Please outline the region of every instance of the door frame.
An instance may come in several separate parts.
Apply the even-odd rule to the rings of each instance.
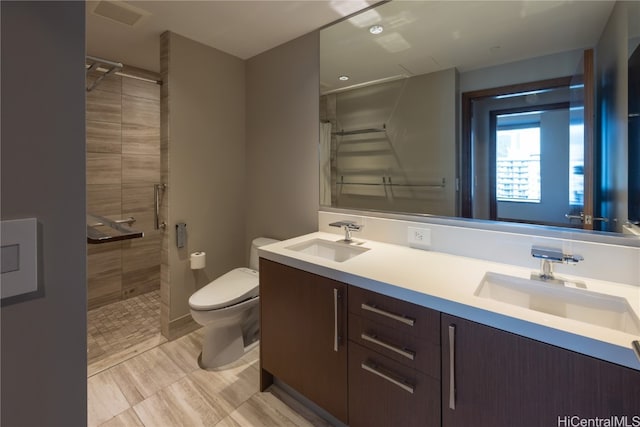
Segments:
[[[594,143],[595,121],[595,82],[594,59],[594,53],[593,49],[584,50],[583,59],[582,81],[574,76],[572,83],[583,83],[584,129],[584,185],[583,214],[587,220],[582,223],[583,229],[589,230],[593,230],[593,222],[587,219],[594,217],[595,195],[594,187],[595,171],[595,147]]]
[[[547,88],[555,88],[580,83],[584,85],[583,91],[584,101],[584,177],[584,203],[583,212],[586,219],[583,224],[584,229],[593,230],[592,221],[596,200],[594,200],[595,144],[595,82],[594,53],[593,49],[586,49],[583,53],[581,70],[577,70],[573,76],[562,77],[544,80],[466,92],[461,95],[461,120],[460,191],[460,201],[461,217],[468,218],[473,218],[473,202],[472,145],[472,133],[473,103],[487,98],[521,92],[540,90]]]
[[[461,216],[465,218],[473,218],[473,202],[472,197],[473,193],[472,152],[472,133],[473,103],[479,101],[497,96],[508,95],[516,93],[564,87],[570,85],[573,77],[570,76],[517,84],[462,93],[462,112],[461,116],[462,123],[460,183],[461,203]]]

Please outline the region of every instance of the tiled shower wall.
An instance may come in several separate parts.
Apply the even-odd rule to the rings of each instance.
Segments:
[[[91,91],[87,93],[86,117],[87,183],[87,212],[112,219],[134,217],[136,221],[131,228],[144,231],[144,238],[99,244],[88,244],[88,305],[91,309],[160,288],[160,266],[161,232],[154,229],[154,184],[160,183],[160,85],[153,83],[114,75],[104,79]]]

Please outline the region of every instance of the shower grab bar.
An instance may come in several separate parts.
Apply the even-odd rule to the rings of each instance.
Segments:
[[[370,133],[379,133],[386,132],[385,128],[380,129],[378,128],[370,128],[366,129],[362,129],[347,131],[342,130],[336,132],[332,132],[332,135],[341,136],[346,136],[363,134]]]
[[[337,136],[346,136],[362,134],[371,133],[381,133],[387,131],[386,124],[382,124],[382,128],[371,128],[357,129],[346,131],[343,128],[339,131],[333,132],[330,134]]]
[[[393,183],[390,176],[382,176],[382,182],[369,182],[347,181],[344,180],[344,175],[341,175],[340,179],[337,183],[337,185],[350,185],[373,186],[398,187],[442,188],[446,188],[446,181],[443,177],[440,182],[436,183],[409,183],[405,184],[397,183]]]
[[[107,218],[91,214],[87,214],[87,243],[92,244],[98,244],[144,237],[144,232],[132,229],[127,225],[136,220],[132,217],[124,220],[111,220]],[[105,230],[100,230],[96,227],[105,227]]]
[[[154,187],[154,228],[157,230],[166,228],[166,224],[164,221],[160,222],[160,191],[164,192],[167,188],[167,184],[155,184]]]

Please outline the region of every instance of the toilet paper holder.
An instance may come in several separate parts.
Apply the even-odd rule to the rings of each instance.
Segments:
[[[202,269],[206,267],[206,253],[204,252],[194,252],[190,254],[190,267],[193,271],[194,270]]]

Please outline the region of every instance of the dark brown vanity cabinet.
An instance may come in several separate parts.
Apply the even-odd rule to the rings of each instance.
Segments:
[[[261,367],[261,390],[267,389],[274,375],[343,422],[348,424],[347,395],[347,340],[346,336],[347,308],[347,286],[342,283],[267,260],[260,258],[260,305],[261,327],[260,361]]]
[[[640,372],[500,330],[352,286],[267,260],[260,259],[261,343],[261,390],[267,388],[276,376],[344,423],[354,427],[398,426],[445,427],[535,427],[593,425],[596,419],[609,419],[611,425],[640,427]]]
[[[598,424],[580,424],[581,420],[616,417],[628,424],[609,424],[628,426],[640,425],[640,372],[456,317],[443,314],[441,322],[442,352],[442,427],[493,427],[497,426],[542,427]]]
[[[432,310],[352,286],[349,291],[349,424],[354,427],[419,426],[423,427],[440,426],[440,313]]]

